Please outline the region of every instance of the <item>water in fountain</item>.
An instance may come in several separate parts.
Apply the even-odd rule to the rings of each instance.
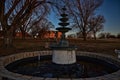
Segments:
[[[40,53],[38,56],[38,61],[40,61]]]

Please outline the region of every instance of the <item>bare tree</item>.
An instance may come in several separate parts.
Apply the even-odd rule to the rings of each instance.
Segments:
[[[26,24],[23,24],[20,28],[20,29],[22,33],[22,38],[25,39],[25,33],[28,32],[31,22],[33,25],[39,24],[37,23],[41,23],[39,22],[41,21],[45,18],[48,13],[49,15],[50,9],[49,10],[48,6],[41,6],[43,7],[39,7],[34,10],[32,15],[30,17],[25,23]],[[33,22],[34,22],[34,23],[33,24]]]
[[[96,16],[92,16],[94,17],[90,18],[89,22],[90,30],[93,34],[94,36],[95,41],[96,39],[96,33],[102,30],[103,30],[104,25],[103,24],[105,21],[104,16],[100,15]]]
[[[120,33],[118,33],[117,36],[118,39],[120,39]]]
[[[97,8],[100,8],[98,7],[102,4],[103,0],[63,0],[64,2],[65,4],[66,2],[67,9],[68,9],[70,14],[72,18],[74,23],[75,23],[82,33],[84,40],[86,40],[87,36],[87,35],[90,31],[89,24],[89,20],[91,17],[91,16],[95,15],[95,12]]]
[[[105,38],[104,39],[110,38],[111,34],[112,33],[106,32],[102,33],[101,33],[97,36],[101,39]]]
[[[46,10],[46,5],[47,6],[49,5],[43,3],[46,3],[46,0],[0,0],[0,22],[4,33],[3,37],[4,35],[3,42],[3,47],[7,48],[8,47],[12,47],[13,45],[13,34],[17,28],[19,28],[23,26],[30,17],[31,15],[32,17],[33,12],[39,11],[38,8],[41,9],[45,8]],[[47,7],[47,9],[48,8],[50,7]]]
[[[42,21],[36,20],[32,22],[30,27],[29,28],[31,34],[34,38],[36,36],[40,38],[43,38],[44,34],[46,34],[46,32],[52,28],[54,28],[54,26],[50,21],[45,18],[44,19],[40,20]],[[36,24],[35,25],[35,23],[36,23]]]
[[[24,23],[24,24],[19,27],[20,30],[22,34],[22,39],[24,40],[26,36],[27,30],[29,26],[30,22],[31,19],[30,19],[28,20]]]

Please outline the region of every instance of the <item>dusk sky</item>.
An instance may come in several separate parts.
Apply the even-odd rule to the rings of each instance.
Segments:
[[[120,0],[104,0],[103,4],[101,5],[99,9],[98,9],[96,14],[100,14],[104,16],[106,21],[104,24],[104,31],[101,32],[110,32],[111,34],[115,34],[120,33]],[[59,21],[58,18],[56,18],[54,14],[52,15],[51,15],[49,19],[51,20],[51,22],[56,26],[54,27],[58,27],[58,25],[57,25]]]
[[[100,8],[99,7],[98,14],[100,14],[104,15],[104,16],[106,20],[105,24],[104,25],[104,32],[110,32],[114,34],[119,33],[120,33],[120,0],[104,0],[104,2]]]

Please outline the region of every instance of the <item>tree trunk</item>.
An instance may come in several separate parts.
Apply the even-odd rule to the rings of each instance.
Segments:
[[[96,33],[94,31],[93,36],[94,34],[94,40],[98,39],[96,37]]]
[[[87,33],[85,32],[81,33],[83,34],[83,40],[86,41],[87,39]]]
[[[22,31],[22,39],[25,40],[25,35],[26,37],[25,32],[25,31]]]
[[[4,31],[4,34],[2,47],[5,48],[13,48],[14,47],[13,44],[13,33],[12,35],[13,31],[12,33],[9,29],[9,31]]]
[[[25,40],[25,35],[26,37],[25,33],[26,33],[24,29],[21,27],[20,26],[20,30],[22,34],[22,39]]]

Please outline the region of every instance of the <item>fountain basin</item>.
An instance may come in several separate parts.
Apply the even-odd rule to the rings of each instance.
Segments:
[[[38,79],[38,80],[42,80],[45,79],[45,80],[48,80],[51,79],[51,80],[57,80],[58,78],[33,77],[33,76],[22,75],[22,74],[14,73],[9,71],[4,67],[7,66],[9,64],[17,60],[20,60],[25,58],[36,57],[36,56],[41,55],[41,56],[51,55],[52,54],[52,51],[36,51],[36,52],[25,52],[25,53],[19,53],[19,54],[9,55],[9,56],[2,57],[0,58],[0,63],[2,64],[0,65],[0,77],[2,79],[5,78],[6,80],[18,80],[18,79],[22,79],[22,80],[35,80]],[[102,55],[102,54],[98,54],[98,53],[90,53],[90,52],[79,52],[79,51],[77,51],[77,56],[87,56],[92,58],[102,59],[102,60],[107,61],[113,64],[116,64],[119,65],[120,64],[120,61],[117,59],[111,56],[108,56],[108,55]],[[102,76],[92,77],[92,78],[85,78],[86,80],[100,80],[100,79],[103,79],[103,80],[119,80],[120,78],[119,76],[120,76],[120,70],[118,70],[112,73],[109,73],[110,74],[102,75]],[[62,79],[65,80],[64,78],[59,78],[60,80],[62,80]],[[77,79],[72,78],[72,80],[77,80]],[[78,78],[78,80],[83,79],[83,78]],[[71,80],[71,78],[68,78],[68,80]]]

